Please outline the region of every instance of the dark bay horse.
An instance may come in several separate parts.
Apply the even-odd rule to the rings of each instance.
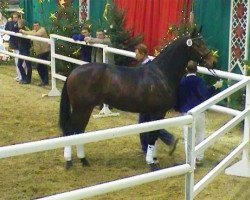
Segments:
[[[187,34],[175,40],[169,45],[149,64],[133,68],[125,66],[119,66],[102,63],[90,63],[74,69],[67,79],[65,83],[62,91],[60,109],[60,118],[59,122],[64,136],[82,133],[84,132],[92,112],[95,106],[104,103],[121,110],[136,113],[151,113],[160,114],[164,118],[167,111],[175,106],[177,95],[177,90],[181,77],[185,74],[185,69],[189,60],[193,60],[208,68],[212,68],[214,59],[199,33],[195,30],[191,34]]]

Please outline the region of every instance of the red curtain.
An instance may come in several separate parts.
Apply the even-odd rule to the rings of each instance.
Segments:
[[[132,34],[134,35],[138,33],[143,33],[144,37],[144,42],[148,47],[152,55],[154,48],[158,45],[160,41],[164,36],[167,33],[168,27],[174,24],[177,25],[182,21],[184,9],[187,11],[184,13],[188,13],[191,9],[192,0],[114,0],[114,2],[118,7],[118,8],[122,9],[126,11],[125,18],[125,23],[127,28],[132,28]]]

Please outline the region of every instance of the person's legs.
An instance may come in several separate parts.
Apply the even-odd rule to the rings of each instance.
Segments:
[[[169,146],[169,155],[171,156],[174,152],[176,149],[177,143],[178,145],[179,138],[175,138],[173,134],[172,134],[166,130],[165,129],[161,129],[160,131],[159,129],[159,135],[158,135],[159,137],[162,141],[163,142],[167,145]]]
[[[140,133],[140,138],[141,148],[144,153],[148,152],[147,151],[148,142],[147,141],[147,135],[146,134],[148,133]]]
[[[28,71],[26,61],[23,62],[23,67],[27,75]]]
[[[32,73],[32,69],[31,62],[29,61],[24,61],[26,62],[27,72],[27,83],[30,83],[31,81]]]
[[[205,113],[202,113],[198,115],[195,121],[196,129],[196,136],[195,145],[197,145],[204,140],[205,134]],[[204,152],[200,153],[202,154],[197,155],[197,159],[198,161],[202,161],[204,157]]]
[[[18,67],[18,60],[19,60],[16,56],[15,58],[16,72],[17,75],[15,79],[17,80],[15,81],[20,81],[22,78],[21,74]],[[14,52],[14,53],[19,54],[19,50],[15,49]]]
[[[146,163],[149,165],[150,171],[155,171],[160,169],[159,163],[156,156],[156,142],[158,138],[158,131],[153,131],[156,133],[149,132],[148,134],[147,132],[148,142],[148,146],[146,156]]]
[[[37,63],[37,71],[39,75],[41,80],[43,80],[43,67],[41,63]]]
[[[185,125],[183,127],[183,135],[184,143],[185,153],[187,157],[187,146],[188,132],[188,127],[189,126]]]
[[[154,155],[156,155],[156,147],[155,145],[158,138],[158,131],[150,131],[152,132],[145,133],[148,139],[148,144],[146,156],[146,160],[147,164],[153,164],[154,162]]]
[[[46,65],[38,63],[37,66],[37,70],[42,82],[42,85],[48,85],[48,67]],[[40,59],[44,60],[48,60],[49,52],[47,52],[45,53],[39,54],[37,57]]]
[[[140,138],[141,148],[144,153],[146,153],[147,152],[148,144],[147,132],[143,132],[145,133],[140,133]],[[150,116],[147,114],[141,113],[140,112],[139,117],[138,123],[140,123],[149,122],[150,120]]]
[[[205,130],[205,115],[206,114],[202,113],[195,119],[195,127],[196,131],[195,136],[195,146],[197,145],[204,140]],[[188,130],[188,126],[184,126],[183,129],[184,140],[185,150],[186,156],[187,154],[187,146]],[[204,157],[204,153],[202,153],[196,157],[196,165],[202,165],[202,161]]]
[[[169,132],[166,130],[163,129],[159,130],[159,137],[166,145],[170,145],[174,143],[175,139],[175,137]]]
[[[18,59],[18,63],[17,63],[19,71],[20,71],[21,77],[20,83],[22,84],[26,84],[27,82],[27,76],[25,71],[23,67],[23,64],[24,60],[20,59]]]
[[[48,70],[48,66],[44,65],[44,74],[43,83],[46,85],[50,84],[49,83]]]

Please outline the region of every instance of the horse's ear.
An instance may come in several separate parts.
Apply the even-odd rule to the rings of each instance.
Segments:
[[[190,33],[191,38],[194,38],[196,36],[197,32],[197,28],[198,27],[194,26],[191,31],[191,35]]]

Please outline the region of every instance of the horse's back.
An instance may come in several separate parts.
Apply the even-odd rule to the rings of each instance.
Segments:
[[[173,98],[172,89],[166,81],[164,77],[157,72],[156,68],[148,66],[138,67],[126,67],[107,64],[95,63],[91,63],[79,67],[72,71],[67,81],[67,87],[71,101],[78,105],[96,105],[102,103],[106,103],[112,106],[125,111],[136,112],[162,110],[172,107]]]

